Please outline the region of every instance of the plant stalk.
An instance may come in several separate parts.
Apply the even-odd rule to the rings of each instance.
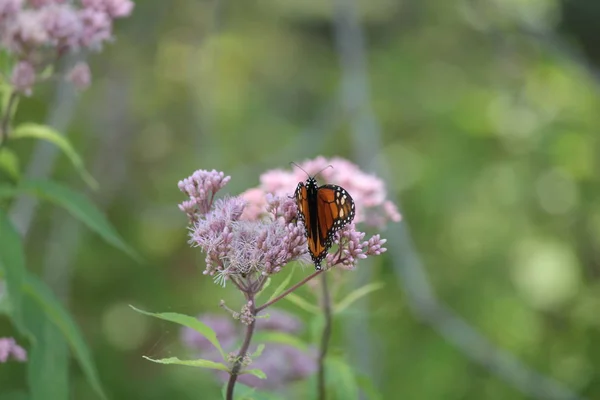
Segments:
[[[242,367],[242,362],[248,351],[255,328],[256,319],[253,318],[252,322],[247,326],[243,343],[232,367],[229,380],[227,385],[226,400],[233,400],[234,388],[240,371]],[[257,313],[254,302],[254,295],[250,293],[247,297],[248,301],[251,302],[250,309],[252,316],[255,317]]]
[[[324,270],[318,270],[313,273],[283,292],[278,296],[272,299],[266,303],[256,309],[256,313],[260,312],[271,305],[280,300],[306,283],[315,277],[324,272]]]
[[[18,98],[17,92],[13,91],[10,95],[9,99],[1,119],[0,126],[0,149],[4,146],[8,139],[10,121],[11,121],[13,114],[13,108]]]
[[[319,352],[318,365],[317,387],[319,400],[325,400],[326,398],[325,360],[328,351],[332,328],[332,310],[331,299],[328,286],[327,278],[326,274],[321,276],[322,298],[322,304],[325,323],[322,334]]]

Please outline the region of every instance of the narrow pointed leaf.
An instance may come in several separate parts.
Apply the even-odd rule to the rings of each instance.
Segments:
[[[258,299],[270,285],[272,281],[271,277],[268,277],[265,282],[261,290],[256,294],[255,299]]]
[[[335,398],[348,400],[359,399],[359,392],[358,385],[355,378],[353,370],[345,361],[337,357],[329,357],[326,361],[326,382],[328,390],[336,394]]]
[[[228,372],[229,368],[225,365],[221,363],[216,362],[209,360],[202,359],[192,360],[181,360],[176,357],[167,358],[163,359],[153,359],[144,355],[143,358],[156,363],[165,364],[171,364],[188,366],[219,370]]]
[[[27,333],[24,323],[23,316],[23,297],[22,290],[26,275],[25,260],[23,245],[19,235],[3,210],[0,209],[0,269],[5,279],[11,305],[11,315],[17,327],[23,334]]]
[[[101,383],[90,352],[79,329],[68,312],[48,287],[33,274],[27,273],[23,290],[29,301],[35,302],[48,319],[55,325],[65,338],[75,358],[78,362],[91,386],[94,390],[102,399],[106,399]]]
[[[69,400],[69,352],[65,338],[58,328],[48,317],[40,305],[30,297],[26,297],[24,303],[25,324],[34,337],[31,347],[28,352],[27,367],[27,379],[32,400],[44,400],[48,399]]]
[[[0,149],[0,170],[4,171],[7,177],[16,182],[20,179],[21,175],[21,171],[19,159],[17,155],[11,150],[5,147]]]
[[[278,286],[270,297],[268,301],[267,302],[271,301],[272,300],[281,294],[288,286],[292,278],[294,269],[290,269],[290,271],[288,275]]]
[[[256,358],[260,356],[263,352],[265,348],[265,345],[263,344],[259,344],[256,351],[251,356]]]
[[[37,180],[22,181],[17,187],[4,184],[0,184],[0,198],[12,197],[18,194],[24,193],[48,200],[64,208],[72,215],[83,223],[89,228],[101,236],[105,241],[128,254],[137,261],[141,263],[141,258],[132,248],[128,246],[112,226],[100,210],[84,196],[63,185],[56,182]]]
[[[50,142],[58,147],[69,159],[82,178],[90,188],[96,190],[99,186],[97,182],[85,168],[84,164],[81,158],[72,146],[66,137],[48,126],[32,123],[23,123],[15,128],[11,133],[8,140],[14,140],[27,138],[40,139]]]
[[[350,293],[342,300],[338,304],[334,306],[334,313],[341,313],[362,297],[366,296],[371,293],[384,287],[385,284],[381,282],[374,282],[376,283],[371,283],[358,288]]]
[[[244,370],[240,372],[241,375],[246,374],[250,374],[255,376],[259,378],[260,379],[266,379],[267,377],[265,373],[262,370],[258,369],[253,369],[249,370]]]
[[[213,329],[196,318],[182,314],[169,312],[165,313],[153,313],[141,310],[131,305],[130,306],[132,309],[140,313],[179,324],[195,330],[207,339],[220,353],[224,361],[226,358],[224,352]]]
[[[302,309],[313,314],[317,314],[321,312],[320,311],[318,307],[310,303],[306,300],[299,296],[294,293],[289,293],[288,295],[284,297],[286,299]]]
[[[262,332],[257,332],[255,335],[255,340],[257,341],[271,343],[283,344],[294,347],[298,349],[304,351],[308,349],[308,345],[296,336],[284,332],[268,331],[264,331]]]

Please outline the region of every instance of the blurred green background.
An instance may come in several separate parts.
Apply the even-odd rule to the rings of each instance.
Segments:
[[[216,310],[222,297],[232,305],[241,300],[232,288],[223,289],[201,274],[203,255],[187,245],[186,218],[176,207],[184,198],[176,184],[197,169],[219,169],[233,177],[227,191],[233,195],[257,185],[259,173],[320,155],[345,157],[387,178],[391,198],[399,202],[404,221],[385,230],[390,252],[354,273],[357,278],[386,282],[386,287],[373,295],[344,320],[336,323],[335,346],[347,353],[356,368],[372,376],[384,399],[498,399],[563,398],[559,392],[544,393],[540,379],[508,365],[508,380],[487,349],[503,349],[530,368],[590,399],[600,399],[600,284],[600,230],[599,177],[600,76],[596,64],[600,8],[596,0],[484,0],[240,1],[138,0],[132,17],[117,22],[115,42],[91,57],[93,86],[80,96],[61,86],[48,86],[22,103],[16,120],[49,122],[68,134],[101,184],[101,191],[89,194],[130,244],[148,260],[139,265],[80,226],[64,212],[43,203],[28,215],[29,202],[19,202],[12,213],[27,233],[28,265],[48,281],[74,314],[92,350],[101,377],[111,399],[217,399],[219,388],[208,371],[152,364],[140,356],[187,358],[174,325],[153,320],[129,310],[128,303],[151,311],[174,311],[193,315]],[[51,147],[29,143],[17,148],[32,175],[52,176],[82,190],[86,189],[64,157],[53,155]],[[72,399],[95,399],[77,364],[72,363]],[[419,271],[425,271],[438,299],[434,311],[419,302]],[[12,363],[0,365],[0,375],[11,376],[10,386],[24,385],[24,367]],[[467,348],[472,328],[488,339],[488,347]],[[446,329],[449,315],[467,322]],[[457,346],[450,337],[465,339],[466,346]],[[305,316],[289,303],[285,308]],[[520,389],[510,376],[524,382]],[[356,329],[367,320],[369,329]]]

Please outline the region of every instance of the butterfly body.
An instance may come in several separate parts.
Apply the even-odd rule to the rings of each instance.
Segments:
[[[333,243],[333,239],[336,232],[352,221],[355,215],[355,208],[353,199],[347,191],[338,185],[326,185],[318,186],[314,177],[309,177],[305,184],[300,181],[295,192],[295,197],[298,209],[298,219],[302,221],[305,226],[309,252],[317,270],[321,270],[321,262],[326,256]]]

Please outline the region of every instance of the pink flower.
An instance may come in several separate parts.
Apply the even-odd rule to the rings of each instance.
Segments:
[[[34,8],[41,8],[45,6],[56,4],[64,4],[66,0],[28,0],[28,4]]]
[[[15,90],[28,96],[32,94],[32,88],[35,83],[36,79],[36,74],[34,68],[30,63],[25,61],[20,61],[22,62],[17,63],[12,71],[11,82]]]
[[[15,342],[14,338],[8,338],[0,338],[0,363],[7,362],[11,355],[15,360],[23,362],[27,360],[27,354],[25,350]]]
[[[89,67],[87,63],[83,62],[79,62],[73,67],[67,75],[66,78],[68,81],[72,82],[75,87],[80,90],[84,90],[90,85],[91,81],[91,72]]]
[[[19,12],[23,6],[23,0],[0,0],[0,24],[3,24],[4,20],[8,20],[9,21],[13,19]]]
[[[39,10],[23,10],[12,19],[8,21],[5,34],[3,32],[3,41],[6,47],[13,52],[22,53],[26,50],[39,47],[46,45],[49,39],[47,30],[46,30],[42,19],[43,15]]]
[[[98,11],[105,12],[113,18],[120,18],[129,16],[133,10],[134,4],[131,0],[82,0],[81,2],[84,7]]]
[[[66,4],[62,5],[57,4],[53,4],[40,9],[40,18],[42,25],[46,31],[49,40],[53,45],[57,45],[62,48],[73,49],[78,46],[83,27],[82,22],[76,10],[70,5]]]
[[[262,215],[266,212],[266,207],[267,203],[264,191],[258,188],[252,188],[244,192],[239,196],[246,200],[248,206],[244,210],[241,219],[246,220],[257,220]]]
[[[329,159],[320,156],[314,159],[305,161],[299,164],[305,172],[298,168],[294,168],[290,171],[282,170],[270,170],[261,175],[259,188],[268,193],[272,193],[281,196],[292,196],[298,183],[307,179],[306,172],[312,176],[317,174],[323,181],[341,186],[348,191],[354,200],[356,208],[356,214],[354,221],[358,223],[363,222],[371,226],[384,227],[388,219],[396,222],[400,220],[400,215],[395,207],[386,197],[386,189],[383,181],[375,175],[363,172],[354,164],[347,160],[337,157]]]
[[[112,37],[112,20],[108,14],[104,12],[89,8],[78,11],[82,26],[82,33],[80,39],[80,44],[84,47],[89,47],[93,49],[100,49],[104,41],[109,41]]]

